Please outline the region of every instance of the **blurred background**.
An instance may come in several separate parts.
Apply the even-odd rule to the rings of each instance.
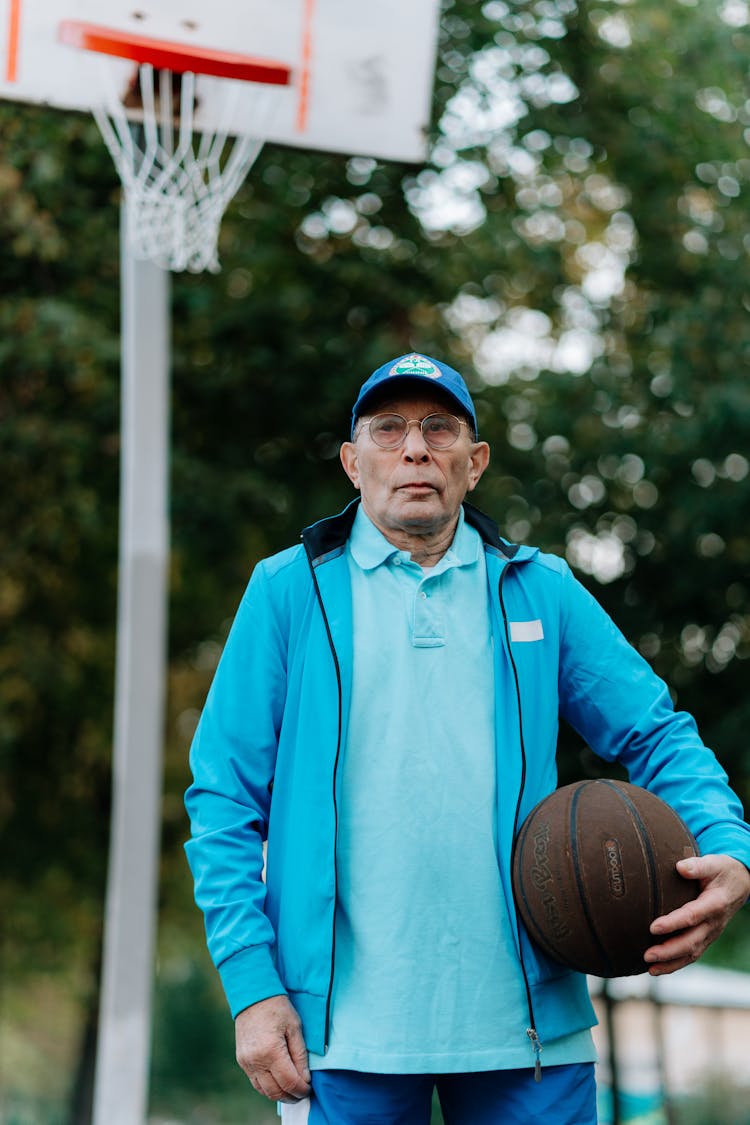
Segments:
[[[356,389],[375,366],[413,348],[447,360],[466,374],[494,460],[475,496],[509,536],[563,555],[695,717],[747,807],[750,802],[750,441],[749,8],[746,0],[534,0],[444,0],[428,161],[417,167],[267,146],[223,220],[220,274],[173,278],[170,629],[161,869],[150,1107],[152,1125],[272,1125],[276,1110],[255,1097],[233,1060],[233,1029],[208,958],[183,854],[188,745],[237,603],[256,560],[297,540],[301,527],[342,507],[352,494],[336,459]],[[83,1125],[90,1120],[110,802],[117,568],[119,437],[119,180],[89,116],[0,103],[0,512],[0,802],[2,1003],[0,1049],[2,1125]],[[645,1001],[693,1030],[665,1053],[665,1031],[653,1038],[655,1097],[602,1099],[602,1122],[637,1121],[653,1125],[746,1125],[750,1120],[750,1002],[741,1000],[750,962],[750,924],[745,911],[703,962],[732,977],[737,1021],[726,1039],[708,1030],[708,1062],[686,1079],[671,1060],[696,1048],[696,1007],[723,1012],[722,990],[708,978],[701,994]],[[604,767],[566,730],[559,749],[561,782],[601,774]],[[602,995],[602,1030],[643,1041],[639,1024],[617,1018],[634,997]],[[745,1066],[730,1065],[730,1044],[741,1044]],[[602,1077],[612,1076],[607,1044],[602,1037]]]

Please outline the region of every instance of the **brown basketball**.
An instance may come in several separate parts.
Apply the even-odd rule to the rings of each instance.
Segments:
[[[646,972],[643,952],[657,941],[649,932],[650,922],[696,897],[698,884],[679,875],[675,867],[677,860],[699,854],[695,839],[681,819],[663,800],[645,789],[620,781],[594,780],[565,785],[540,802],[525,819],[517,838],[513,860],[513,886],[518,911],[532,939],[552,958],[578,971],[605,978]]]

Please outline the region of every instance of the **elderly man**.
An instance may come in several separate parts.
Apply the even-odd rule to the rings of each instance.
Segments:
[[[341,446],[341,463],[362,501],[306,529],[301,545],[259,563],[242,600],[190,752],[195,781],[186,795],[193,829],[187,848],[210,947],[235,1018],[238,1060],[257,1090],[282,1104],[282,1118],[319,1125],[427,1125],[435,1086],[447,1125],[595,1125],[593,1025],[585,978],[551,962],[529,941],[516,915],[510,884],[510,850],[524,815],[556,785],[555,756],[559,715],[570,722],[602,758],[624,764],[632,781],[662,795],[689,824],[704,854],[678,867],[702,888],[691,904],[655,921],[644,970],[670,973],[698,957],[750,894],[750,829],[714,755],[701,743],[690,716],[674,712],[666,689],[559,559],[502,541],[493,522],[465,501],[488,467],[489,447],[478,439],[474,405],[461,375],[438,360],[412,353],[383,365],[363,384],[354,406],[351,439]]]

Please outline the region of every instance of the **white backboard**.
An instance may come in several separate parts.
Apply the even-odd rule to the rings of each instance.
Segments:
[[[151,0],[0,0],[0,98],[52,106],[65,110],[87,110],[104,99],[100,68],[105,67],[123,94],[134,71],[133,63],[59,44],[56,31],[63,20],[81,20],[142,36],[271,59],[291,66],[291,85],[282,91],[267,139],[298,147],[416,162],[424,158],[434,73],[440,0]],[[197,125],[213,125],[219,79],[203,78],[197,85]],[[253,134],[253,122],[241,117],[232,121],[232,131]]]

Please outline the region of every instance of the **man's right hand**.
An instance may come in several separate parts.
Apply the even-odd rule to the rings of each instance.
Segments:
[[[237,1061],[256,1090],[270,1099],[287,1103],[294,1103],[310,1094],[310,1074],[305,1043],[302,1035],[300,1019],[286,995],[279,995],[258,1002],[241,1011],[235,1019],[236,1053]]]

